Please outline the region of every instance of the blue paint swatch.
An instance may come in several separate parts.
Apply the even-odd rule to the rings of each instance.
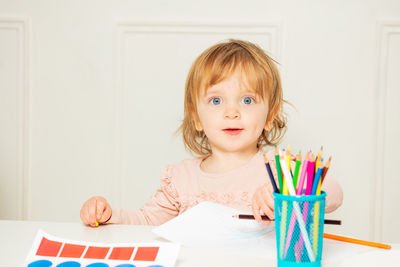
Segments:
[[[137,267],[135,265],[129,264],[122,264],[115,266],[116,267]]]
[[[94,264],[90,264],[85,267],[109,267],[109,265],[104,263],[92,263]]]
[[[57,265],[57,267],[79,267],[82,265],[78,262],[72,261],[66,261],[68,262],[64,262]]]
[[[161,265],[148,265],[150,266],[146,266],[149,267],[165,267]]]
[[[52,262],[47,260],[38,260],[33,262],[32,261],[29,265],[28,263],[28,267],[48,267],[52,266]]]

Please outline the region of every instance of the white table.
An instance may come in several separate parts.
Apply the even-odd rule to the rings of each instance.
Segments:
[[[79,223],[36,222],[30,221],[10,221],[0,220],[0,258],[2,262],[1,266],[13,267],[22,265],[30,250],[35,236],[38,230],[41,229],[50,234],[61,238],[91,242],[122,243],[145,242],[153,242],[164,241],[150,231],[154,227],[146,226],[110,225],[95,228],[87,227]],[[182,246],[176,263],[176,267],[218,266],[276,266],[276,260],[238,253],[234,253],[220,249],[190,248]],[[327,261],[323,262],[323,266],[400,266],[400,244],[394,244],[392,250],[371,249],[363,253],[337,261]],[[340,242],[336,245],[340,246]]]

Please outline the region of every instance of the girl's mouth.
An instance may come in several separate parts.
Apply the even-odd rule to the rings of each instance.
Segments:
[[[222,130],[224,131],[224,132],[229,135],[238,135],[244,130],[240,128],[227,128]]]

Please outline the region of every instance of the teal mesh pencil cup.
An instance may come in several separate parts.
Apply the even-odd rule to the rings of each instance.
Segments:
[[[275,215],[275,221],[278,267],[302,266],[305,267],[317,267],[321,266],[321,261],[323,241],[323,236],[325,208],[325,203],[326,193],[322,191],[320,195],[300,196],[294,196],[284,195],[277,193],[273,193],[274,197]]]

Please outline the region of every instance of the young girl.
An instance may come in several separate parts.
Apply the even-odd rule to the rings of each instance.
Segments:
[[[160,187],[151,199],[141,209],[132,211],[111,207],[104,197],[93,197],[86,201],[81,208],[80,217],[85,224],[92,226],[108,223],[127,224],[159,225],[175,217],[203,201],[211,201],[252,213],[260,222],[262,213],[274,219],[274,207],[271,184],[264,163],[264,154],[275,167],[273,152],[263,152],[262,148],[267,145],[274,145],[280,140],[286,128],[286,119],[283,114],[283,101],[280,77],[273,60],[258,46],[249,42],[237,40],[230,40],[215,45],[203,52],[194,62],[187,77],[185,88],[184,119],[180,128],[186,148],[201,157],[193,159],[186,159],[177,164],[169,165],[163,170]],[[326,212],[331,212],[339,207],[342,201],[342,189],[333,177],[326,177],[322,189],[327,192]]]

